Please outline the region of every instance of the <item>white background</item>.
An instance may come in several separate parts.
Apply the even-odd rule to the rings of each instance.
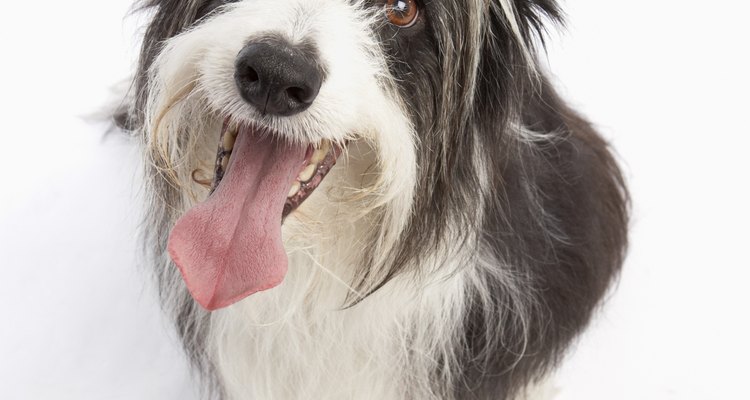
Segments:
[[[568,32],[551,36],[548,63],[564,95],[598,125],[622,158],[634,200],[630,253],[619,285],[586,335],[580,340],[556,378],[559,400],[750,399],[747,379],[750,330],[749,262],[746,250],[750,245],[750,129],[748,125],[750,57],[746,14],[750,9],[743,1],[568,0]],[[144,271],[136,267],[135,231],[138,221],[139,159],[135,147],[119,136],[103,137],[104,125],[81,119],[106,101],[109,88],[129,74],[136,52],[135,33],[143,18],[124,18],[130,3],[124,0],[6,1],[0,35],[0,254],[0,399],[193,399],[198,397],[169,324],[161,316]]]

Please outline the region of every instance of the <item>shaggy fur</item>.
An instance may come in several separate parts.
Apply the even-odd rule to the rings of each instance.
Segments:
[[[416,26],[404,29],[386,23],[382,0],[285,0],[276,2],[199,0],[148,0],[140,6],[153,15],[145,35],[132,106],[120,121],[141,136],[147,161],[148,215],[144,237],[166,311],[173,317],[188,354],[205,381],[206,396],[229,399],[515,399],[556,365],[573,338],[583,329],[620,268],[626,246],[627,196],[621,175],[608,147],[587,121],[563,102],[537,64],[536,45],[543,43],[544,25],[558,23],[562,14],[553,0],[423,0]],[[324,139],[347,144],[345,153],[318,190],[284,222],[283,235],[291,266],[283,285],[209,314],[193,301],[165,250],[170,229],[185,210],[209,194],[201,179],[209,179],[222,119],[227,115],[281,132],[289,141],[314,142]],[[234,58],[247,40],[269,34],[314,46],[327,75],[319,96],[308,111],[289,117],[264,116],[240,98],[232,82]]]

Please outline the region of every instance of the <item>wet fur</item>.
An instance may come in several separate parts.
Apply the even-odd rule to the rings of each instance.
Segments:
[[[213,163],[198,150],[216,145],[214,136],[169,132],[155,145],[156,118],[150,114],[155,61],[170,39],[201,22],[211,2],[199,0],[150,0],[140,5],[154,14],[145,35],[132,106],[119,120],[142,137],[148,162],[148,217],[144,237],[166,311],[173,317],[186,350],[205,383],[207,397],[240,398],[251,392],[259,398],[400,398],[513,399],[557,365],[572,340],[584,328],[621,267],[626,245],[627,195],[621,174],[606,144],[589,123],[564,103],[537,65],[534,45],[542,42],[545,24],[559,23],[562,14],[553,0],[426,1],[427,17],[418,31],[400,32],[385,23],[372,31],[385,59],[392,95],[412,127],[414,149],[408,188],[378,181],[363,182],[359,192],[341,194],[340,202],[362,212],[347,214],[358,221],[345,233],[357,239],[358,251],[342,250],[323,224],[303,215],[290,223],[288,244],[292,272],[282,287],[257,295],[228,310],[207,314],[191,299],[164,249],[173,222],[203,193],[191,176],[200,163]],[[332,185],[391,169],[377,142],[366,140],[351,147],[339,175],[325,179]],[[307,202],[325,209],[325,197],[313,195]],[[409,194],[408,202],[391,198],[397,189]],[[199,130],[216,131],[215,122],[207,121]],[[265,370],[249,362],[249,358],[263,358]],[[323,253],[309,250],[310,246],[332,250]],[[316,237],[312,244],[294,237]]]

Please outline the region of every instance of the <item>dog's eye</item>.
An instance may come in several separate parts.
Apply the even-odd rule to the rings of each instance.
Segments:
[[[419,7],[416,0],[386,0],[385,7],[385,13],[390,23],[398,27],[407,28],[414,25],[419,15]]]

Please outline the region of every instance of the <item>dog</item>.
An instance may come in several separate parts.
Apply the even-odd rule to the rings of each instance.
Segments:
[[[547,28],[562,24],[562,12],[554,0],[144,0],[138,6],[150,15],[128,107],[117,119],[142,140],[145,161],[147,206],[143,237],[165,310],[170,314],[209,399],[521,399],[558,365],[570,343],[584,328],[621,269],[626,250],[629,201],[623,177],[609,147],[591,125],[560,98],[538,61]]]

